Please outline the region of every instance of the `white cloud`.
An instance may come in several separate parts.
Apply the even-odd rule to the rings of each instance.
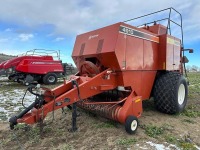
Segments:
[[[57,42],[65,40],[66,39],[62,37],[58,37],[53,40],[56,42]]]
[[[0,43],[3,43],[8,42],[9,39],[7,38],[0,38]]]
[[[148,13],[162,9],[170,7],[174,7],[183,14],[183,21],[186,33],[194,37],[198,36],[197,28],[200,28],[199,12],[200,8],[200,0],[180,0],[174,1],[164,0],[162,1],[154,0],[142,2],[139,0],[126,0],[122,1],[118,0],[103,0],[99,1],[89,0],[60,0],[59,2],[54,0],[26,1],[28,0],[8,0],[6,1],[0,1],[0,20],[11,21],[15,23],[20,24],[31,27],[38,27],[38,25],[50,24],[54,27],[56,33],[75,36],[75,35],[95,29],[107,25],[139,16]],[[192,25],[196,25],[197,29],[194,30],[189,28],[191,24]],[[50,11],[44,11],[44,7],[48,10]]]
[[[5,28],[5,32],[10,32],[14,29],[11,28],[7,28],[6,30]]]
[[[35,36],[32,34],[26,34],[22,33],[24,34],[19,34],[19,36],[17,37],[19,37],[21,41],[27,41]]]
[[[45,36],[50,37],[54,35],[53,33],[50,33]]]

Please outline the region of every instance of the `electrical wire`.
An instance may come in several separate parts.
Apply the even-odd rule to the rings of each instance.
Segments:
[[[78,85],[76,80],[73,80],[71,81],[73,86],[74,84],[77,88],[78,96],[79,100],[82,100],[80,94],[79,86]]]
[[[27,93],[28,89],[27,88],[23,96],[21,103],[24,108],[28,108],[24,105],[24,99]]]

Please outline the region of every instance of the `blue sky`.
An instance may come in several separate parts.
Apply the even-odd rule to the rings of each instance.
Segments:
[[[200,0],[161,0],[163,1],[155,0],[144,1],[136,0],[126,0],[122,1],[118,0],[75,0],[37,0],[33,1],[21,0],[5,0],[7,1],[0,0],[0,53],[11,54],[15,55],[23,53],[28,50],[38,48],[61,50],[61,58],[65,62],[72,62],[71,55],[76,35],[121,21],[122,21],[155,11],[169,7],[173,7],[183,14],[184,43],[184,48],[194,48],[194,54],[190,54],[186,52],[186,54],[190,61],[187,65],[195,65],[200,66],[200,30],[200,21],[199,16],[200,4]],[[142,19],[139,23],[144,23]]]

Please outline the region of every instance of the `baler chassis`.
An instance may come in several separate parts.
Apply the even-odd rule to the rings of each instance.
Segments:
[[[44,88],[39,85],[35,86],[31,86],[27,89],[37,97],[34,102],[23,111],[9,120],[11,129],[13,129],[16,124],[20,123],[33,124],[44,120],[48,113],[67,106],[72,110],[72,127],[71,131],[77,131],[76,121],[77,115],[76,108],[77,106],[112,120],[125,124],[125,129],[128,133],[132,134],[136,132],[138,125],[138,118],[142,113],[142,101],[153,96],[155,100],[156,107],[159,111],[170,114],[174,114],[183,111],[187,102],[188,89],[186,80],[183,75],[183,66],[182,56],[184,56],[182,22],[182,15],[173,8],[170,8],[125,21],[130,21],[160,12],[169,10],[169,17],[158,21],[168,20],[167,27],[156,23],[156,21],[150,23],[153,26],[148,26],[148,23],[144,24],[144,27],[138,28],[121,22],[104,28],[93,31],[77,36],[72,56],[79,72],[75,75],[71,76],[69,80],[64,80],[63,84],[53,89]],[[168,34],[171,30],[170,24],[171,22],[181,27],[182,40]],[[172,9],[178,13],[181,19],[181,24],[178,24],[170,19]]]
[[[82,108],[101,115],[102,116],[118,121],[124,124],[126,120],[126,116],[130,116],[134,115],[135,117],[139,117],[142,112],[142,105],[140,96],[135,96],[134,91],[128,90],[121,91],[117,90],[116,73],[111,71],[109,68],[94,77],[72,76],[69,81],[64,81],[64,83],[58,87],[52,90],[45,88],[40,88],[40,85],[35,86],[31,85],[28,89],[29,92],[36,95],[36,99],[32,104],[19,114],[9,119],[10,127],[12,130],[17,123],[21,123],[32,124],[40,121],[44,119],[46,115],[50,112],[66,106],[72,106],[72,131],[75,131],[77,129],[76,124],[76,116],[77,118],[76,105]],[[113,101],[110,101],[110,97],[107,96],[106,100],[102,100],[101,97],[106,97],[102,93],[103,91],[105,95],[109,92],[114,93],[117,100]],[[91,97],[96,95],[96,101],[91,99]]]

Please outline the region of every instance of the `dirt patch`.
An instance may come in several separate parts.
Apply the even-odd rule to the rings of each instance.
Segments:
[[[200,149],[200,143],[199,139],[200,135],[200,95],[197,87],[192,86],[189,90],[191,91],[189,97],[188,104],[184,112],[178,115],[169,115],[161,113],[155,110],[153,100],[143,101],[144,111],[141,118],[139,118],[140,125],[135,135],[130,135],[126,133],[124,126],[118,123],[92,114],[86,111],[79,109],[80,115],[77,120],[78,131],[71,133],[67,130],[71,127],[71,111],[65,108],[66,114],[63,113],[59,110],[55,111],[55,117],[52,122],[52,113],[49,113],[44,122],[45,123],[42,136],[40,133],[40,127],[36,125],[30,126],[20,125],[13,131],[9,130],[9,125],[7,121],[0,121],[0,149],[10,150],[11,149],[24,149],[35,150],[33,149],[47,150],[52,149],[57,150],[80,149],[153,149]],[[196,76],[199,80],[195,81],[200,83],[200,76]]]

